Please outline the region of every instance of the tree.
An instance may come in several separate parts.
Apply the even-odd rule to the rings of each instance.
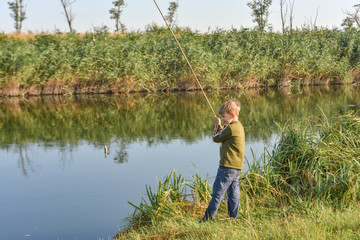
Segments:
[[[350,17],[346,17],[343,21],[341,25],[343,27],[345,28],[343,29],[350,29],[354,27],[355,20],[354,19]]]
[[[9,7],[12,12],[10,15],[14,20],[15,23],[14,26],[18,34],[21,33],[22,23],[26,18],[26,14],[24,6],[23,0],[16,0],[12,2],[8,2]]]
[[[166,20],[167,20],[170,26],[171,27],[172,27],[176,24],[177,20],[177,18],[176,13],[179,6],[178,2],[169,2],[168,13],[167,17],[166,15]]]
[[[287,4],[285,10],[284,11],[284,6],[286,2],[286,0],[281,0],[279,1],[280,5],[281,20],[282,26],[282,32],[285,33],[286,25],[286,19],[288,11],[288,7]]]
[[[111,8],[109,11],[111,15],[110,18],[115,20],[115,32],[119,32],[119,30],[120,28],[122,33],[123,33],[127,30],[126,29],[125,25],[120,22],[120,17],[123,10],[121,9],[126,7],[125,6],[124,0],[118,0],[111,2],[114,4],[114,8]]]
[[[252,16],[254,17],[253,22],[257,23],[260,30],[260,31],[264,31],[265,27],[268,25],[269,7],[271,6],[272,2],[272,0],[253,0],[252,2],[248,2],[247,5],[251,8],[252,12]]]
[[[290,1],[284,0],[279,0],[281,17],[282,29],[283,33],[284,33],[286,29],[287,17],[289,14],[289,30],[292,31],[293,27],[293,22],[294,16],[293,12],[294,8],[295,0],[288,0]]]
[[[295,0],[289,0],[290,2],[290,7],[289,22],[289,26],[291,32],[293,28],[294,13],[293,15],[293,12],[294,8]]]
[[[353,6],[355,8],[355,12],[352,12],[354,13],[348,11],[344,13],[348,16],[343,20],[342,26],[345,28],[352,28],[355,23],[357,27],[360,28],[360,14],[359,16],[360,8],[360,4],[357,4]]]
[[[316,11],[315,19],[313,21],[312,17],[309,18],[305,17],[307,22],[305,22],[305,27],[308,27],[311,31],[315,29],[316,27],[317,20],[319,11],[319,5]]]
[[[69,0],[60,0],[61,2],[62,8],[63,6],[64,12],[61,14],[65,15],[66,19],[68,23],[71,34],[73,32],[72,23],[75,16],[74,15],[71,10],[71,6],[76,0],[71,1]]]

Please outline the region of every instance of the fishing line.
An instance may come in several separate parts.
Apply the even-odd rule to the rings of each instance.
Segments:
[[[153,0],[159,11],[162,17],[170,31],[177,44],[181,51],[189,67],[197,82],[197,83],[201,90],[204,96],[212,111],[214,116],[216,116],[216,115],[209,100],[206,95],[201,84],[196,75],[191,65],[182,48],[176,37],[167,21],[157,3],[156,0]]]

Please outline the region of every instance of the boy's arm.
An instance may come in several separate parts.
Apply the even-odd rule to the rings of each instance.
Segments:
[[[215,135],[221,132],[221,130],[225,127],[217,124],[216,123],[213,133],[213,135]]]
[[[231,130],[229,126],[227,125],[224,127],[220,125],[215,125],[214,131],[213,134],[213,141],[216,142],[222,142],[231,137]]]
[[[213,135],[215,135],[219,133],[220,133],[220,131],[225,127],[221,126],[221,122],[220,118],[219,118],[215,116],[214,115],[213,119],[215,126],[213,133]]]

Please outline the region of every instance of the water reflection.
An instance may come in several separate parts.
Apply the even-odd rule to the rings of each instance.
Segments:
[[[19,152],[18,167],[21,169],[24,176],[28,176],[28,172],[31,171],[31,172],[35,172],[35,168],[32,163],[28,155],[27,150],[27,146],[22,144],[21,144],[17,146],[17,151]]]
[[[111,146],[113,153],[113,161],[120,164],[130,160],[126,148],[128,144],[137,141],[145,141],[149,147],[170,142],[174,139],[179,139],[190,144],[207,136],[211,133],[212,125],[211,113],[201,93],[197,92],[190,93],[152,94],[148,95],[144,94],[113,96],[49,96],[25,98],[8,98],[0,99],[0,149],[17,153],[19,157],[18,163],[21,170],[25,176],[36,170],[27,152],[27,143],[35,143],[42,147],[45,151],[55,147],[60,149],[60,162],[65,167],[68,163],[73,148],[77,147],[82,140],[96,148],[103,148],[104,144]],[[278,129],[277,124],[283,125],[291,115],[294,119],[322,113],[328,114],[344,112],[349,109],[359,109],[360,96],[358,88],[348,86],[333,88],[303,88],[297,87],[291,88],[250,90],[245,93],[233,91],[228,91],[208,93],[208,97],[215,109],[223,102],[229,99],[239,99],[242,105],[240,117],[246,131],[247,142],[255,141],[260,139],[266,143]]]
[[[27,234],[36,239],[92,239],[98,236],[105,239],[116,234],[119,226],[126,224],[124,220],[133,209],[127,202],[138,203],[143,196],[145,184],[153,184],[156,177],[161,178],[174,168],[189,180],[195,171],[194,164],[202,176],[214,176],[218,162],[218,145],[211,142],[211,134],[213,125],[211,112],[201,93],[193,92],[189,93],[154,94],[148,95],[141,94],[114,96],[80,96],[64,97],[0,98],[0,188],[2,192],[0,203],[1,214],[0,223],[4,230],[0,231],[0,239],[21,239]],[[350,87],[341,87],[336,89],[320,88],[287,88],[275,90],[267,89],[249,91],[245,93],[230,91],[207,93],[215,110],[223,102],[229,99],[239,99],[243,105],[240,117],[246,132],[246,155],[252,160],[250,148],[260,155],[264,149],[264,145],[273,143],[277,136],[278,124],[283,125],[291,116],[296,119],[311,115],[340,113],[352,109],[359,109],[360,95],[358,89]],[[106,144],[109,153],[105,159],[104,148]]]

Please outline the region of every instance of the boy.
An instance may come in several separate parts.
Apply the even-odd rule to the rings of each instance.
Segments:
[[[245,144],[245,138],[243,126],[238,120],[240,108],[240,103],[232,100],[230,100],[221,105],[218,111],[222,118],[220,119],[215,116],[214,117],[215,128],[213,134],[213,141],[220,143],[221,141],[220,154],[220,161],[219,166],[213,187],[212,198],[206,211],[202,221],[213,220],[215,217],[226,190],[228,197],[228,213],[230,217],[237,218],[238,213],[240,196],[239,185],[239,179],[241,171],[243,168]],[[224,127],[220,125],[222,120],[225,125]]]

